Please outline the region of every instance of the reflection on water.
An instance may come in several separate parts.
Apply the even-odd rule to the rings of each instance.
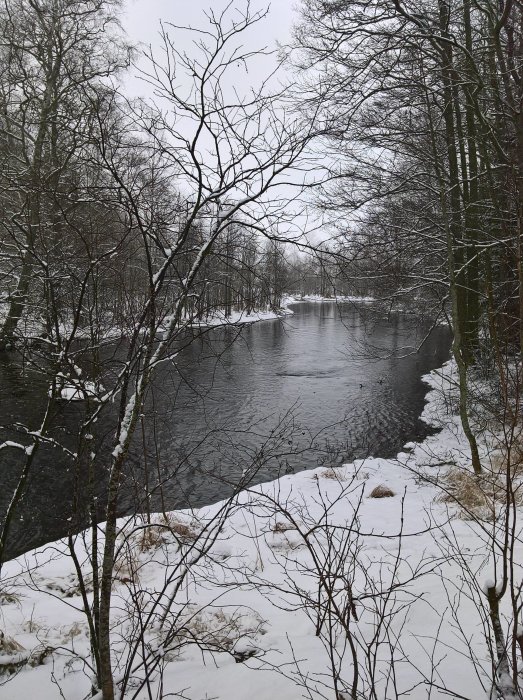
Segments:
[[[424,438],[429,429],[419,420],[426,390],[419,377],[448,359],[450,341],[447,329],[437,328],[417,353],[416,349],[428,329],[410,317],[377,318],[360,307],[330,303],[307,303],[294,306],[295,314],[280,321],[263,322],[242,329],[214,329],[182,351],[173,363],[162,366],[156,375],[133,447],[121,501],[122,513],[146,507],[145,492],[153,487],[154,493],[148,504],[152,509],[190,507],[216,501],[231,493],[242,475],[258,482],[298,470],[370,455],[390,456],[408,440]],[[85,516],[85,474],[76,471],[62,449],[50,446],[40,449],[8,548],[11,555],[67,533],[68,528],[80,527]],[[0,365],[0,424],[5,426],[17,421],[36,429],[45,401],[46,381],[31,371],[21,375],[19,364],[3,358]],[[92,449],[98,452],[96,489],[101,514],[110,443],[114,430],[114,416],[108,415],[99,421]],[[82,411],[81,403],[65,405],[57,405],[53,433],[57,440],[74,450],[75,436]],[[17,452],[0,451],[3,487],[0,508],[5,513],[18,473]],[[17,439],[16,432],[4,430],[4,435]],[[73,493],[81,496],[74,505]]]

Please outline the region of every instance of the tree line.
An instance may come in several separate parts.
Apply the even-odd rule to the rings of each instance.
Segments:
[[[100,0],[85,2],[65,0],[45,2],[19,0],[2,4],[0,16],[2,44],[0,143],[1,254],[0,345],[4,350],[37,338],[58,350],[64,339],[87,334],[99,327],[133,330],[154,283],[154,274],[165,262],[165,281],[155,303],[156,323],[184,296],[184,312],[199,321],[222,309],[227,317],[233,310],[249,313],[256,309],[280,309],[285,246],[278,240],[277,217],[269,214],[268,239],[259,234],[259,215],[247,209],[252,197],[241,190],[260,174],[267,178],[258,189],[268,189],[278,165],[275,158],[256,163],[256,148],[261,146],[263,128],[275,132],[279,116],[271,112],[270,96],[255,95],[248,108],[236,105],[238,152],[230,149],[224,110],[230,108],[222,95],[213,95],[218,104],[208,120],[202,100],[189,105],[185,96],[169,95],[169,77],[153,56],[147,65],[156,72],[157,90],[185,111],[186,127],[197,125],[192,134],[182,132],[142,100],[129,101],[117,89],[137,52],[124,38],[118,23],[119,2]],[[209,91],[220,84],[216,67],[197,71],[200,84]],[[284,129],[275,150],[292,158],[293,135]],[[209,245],[187,293],[187,277],[206,241]],[[214,150],[207,166],[198,147]],[[169,48],[170,38],[164,33],[163,42]]]

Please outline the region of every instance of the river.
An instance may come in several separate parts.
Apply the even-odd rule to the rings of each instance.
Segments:
[[[419,419],[427,390],[420,377],[449,358],[450,338],[447,328],[437,327],[417,350],[429,327],[414,316],[376,313],[372,305],[304,302],[293,306],[293,315],[244,327],[213,328],[181,352],[173,363],[163,366],[156,375],[133,447],[121,499],[121,514],[147,508],[152,510],[196,507],[229,496],[241,478],[255,483],[319,465],[332,466],[358,457],[394,455],[407,441],[423,439],[431,430]],[[75,472],[66,453],[55,447],[39,449],[29,483],[9,535],[8,553],[10,557],[85,525],[85,474]],[[0,423],[3,437],[19,439],[20,432],[7,427],[18,421],[35,430],[46,400],[47,382],[36,372],[22,366],[19,358],[6,356],[0,360]],[[97,426],[92,448],[99,454],[95,488],[103,517],[103,497],[114,422],[108,417]],[[58,402],[52,435],[74,450],[74,439],[82,409],[80,403]],[[2,476],[0,515],[5,512],[21,469],[18,452],[4,449],[0,453]],[[73,493],[79,496],[73,508]]]

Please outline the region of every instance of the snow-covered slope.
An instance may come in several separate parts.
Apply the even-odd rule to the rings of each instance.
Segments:
[[[144,625],[146,646],[138,644],[126,697],[149,698],[146,688],[139,689],[145,670],[139,659],[144,652],[149,665],[163,670],[163,696],[196,700],[282,700],[334,698],[331,660],[337,665],[339,697],[354,683],[351,643],[359,660],[358,697],[426,699],[455,697],[488,698],[490,665],[477,598],[474,581],[480,586],[489,571],[488,554],[479,528],[456,516],[455,506],[442,502],[435,480],[452,464],[468,465],[467,450],[457,417],[447,414],[454,365],[450,364],[425,378],[431,387],[423,418],[443,429],[420,444],[410,444],[394,459],[369,458],[331,469],[322,468],[285,477],[241,493],[233,503],[222,502],[196,511],[154,516],[152,527],[139,518],[121,522],[121,551],[115,575],[113,645],[115,676],[122,679],[133,634]],[[1,630],[23,647],[4,652],[0,663],[19,670],[0,690],[0,697],[13,700],[89,697],[91,676],[88,633],[74,567],[63,540],[29,553],[3,566],[1,586],[2,608]],[[76,551],[86,570],[91,541],[88,531],[76,537]],[[373,498],[375,488],[386,487],[394,496]],[[329,655],[325,642],[333,634],[334,657]],[[175,593],[181,573],[190,562],[189,573]],[[159,677],[154,673],[152,697],[157,697]],[[373,672],[376,696],[369,692]]]

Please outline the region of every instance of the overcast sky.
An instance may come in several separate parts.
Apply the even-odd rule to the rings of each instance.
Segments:
[[[130,41],[135,45],[141,43],[143,49],[149,46],[163,64],[161,49],[162,44],[159,34],[160,22],[205,29],[209,27],[209,22],[204,13],[211,8],[216,16],[229,5],[233,8],[245,8],[247,0],[172,0],[124,0],[124,13],[122,23]],[[251,12],[269,8],[268,16],[242,37],[242,43],[250,50],[264,48],[275,49],[278,42],[285,45],[290,39],[292,26],[298,18],[297,9],[300,0],[273,0],[270,4],[263,0],[251,0]],[[242,92],[241,87],[248,91],[252,87],[257,87],[275,67],[275,60],[265,57],[256,57],[247,71],[239,69],[237,79],[242,81],[243,85],[233,84],[235,90]],[[125,79],[122,89],[130,96],[153,97],[152,89],[147,84],[131,75]],[[303,203],[296,202],[293,206],[295,210],[295,225],[302,231],[315,229],[317,223],[304,214]],[[172,30],[166,27],[172,37],[176,37],[176,47],[193,56],[195,51],[190,42],[195,38],[188,33]],[[297,193],[293,187],[287,187],[290,198]],[[297,183],[303,178],[303,172],[296,175]],[[145,68],[149,64],[142,58],[141,64]],[[312,239],[318,238],[318,233],[310,233]],[[183,86],[185,80],[181,75],[180,80]],[[320,239],[326,237],[321,233]]]
[[[211,7],[216,15],[231,3],[232,7],[243,8],[246,4],[245,0],[183,0],[125,0],[122,22],[131,42],[151,45],[154,51],[155,46],[159,46],[158,34],[160,22],[171,22],[178,25],[188,25],[205,28],[208,21],[203,13]],[[256,48],[264,47],[275,48],[278,41],[284,43],[289,39],[292,25],[296,17],[296,0],[275,0],[271,3],[260,0],[252,0],[251,7],[254,11],[269,8],[269,15],[264,21],[257,25],[256,30],[251,36],[258,44]],[[132,79],[126,82],[126,88],[136,95],[147,89]],[[267,72],[259,65],[260,77]]]

